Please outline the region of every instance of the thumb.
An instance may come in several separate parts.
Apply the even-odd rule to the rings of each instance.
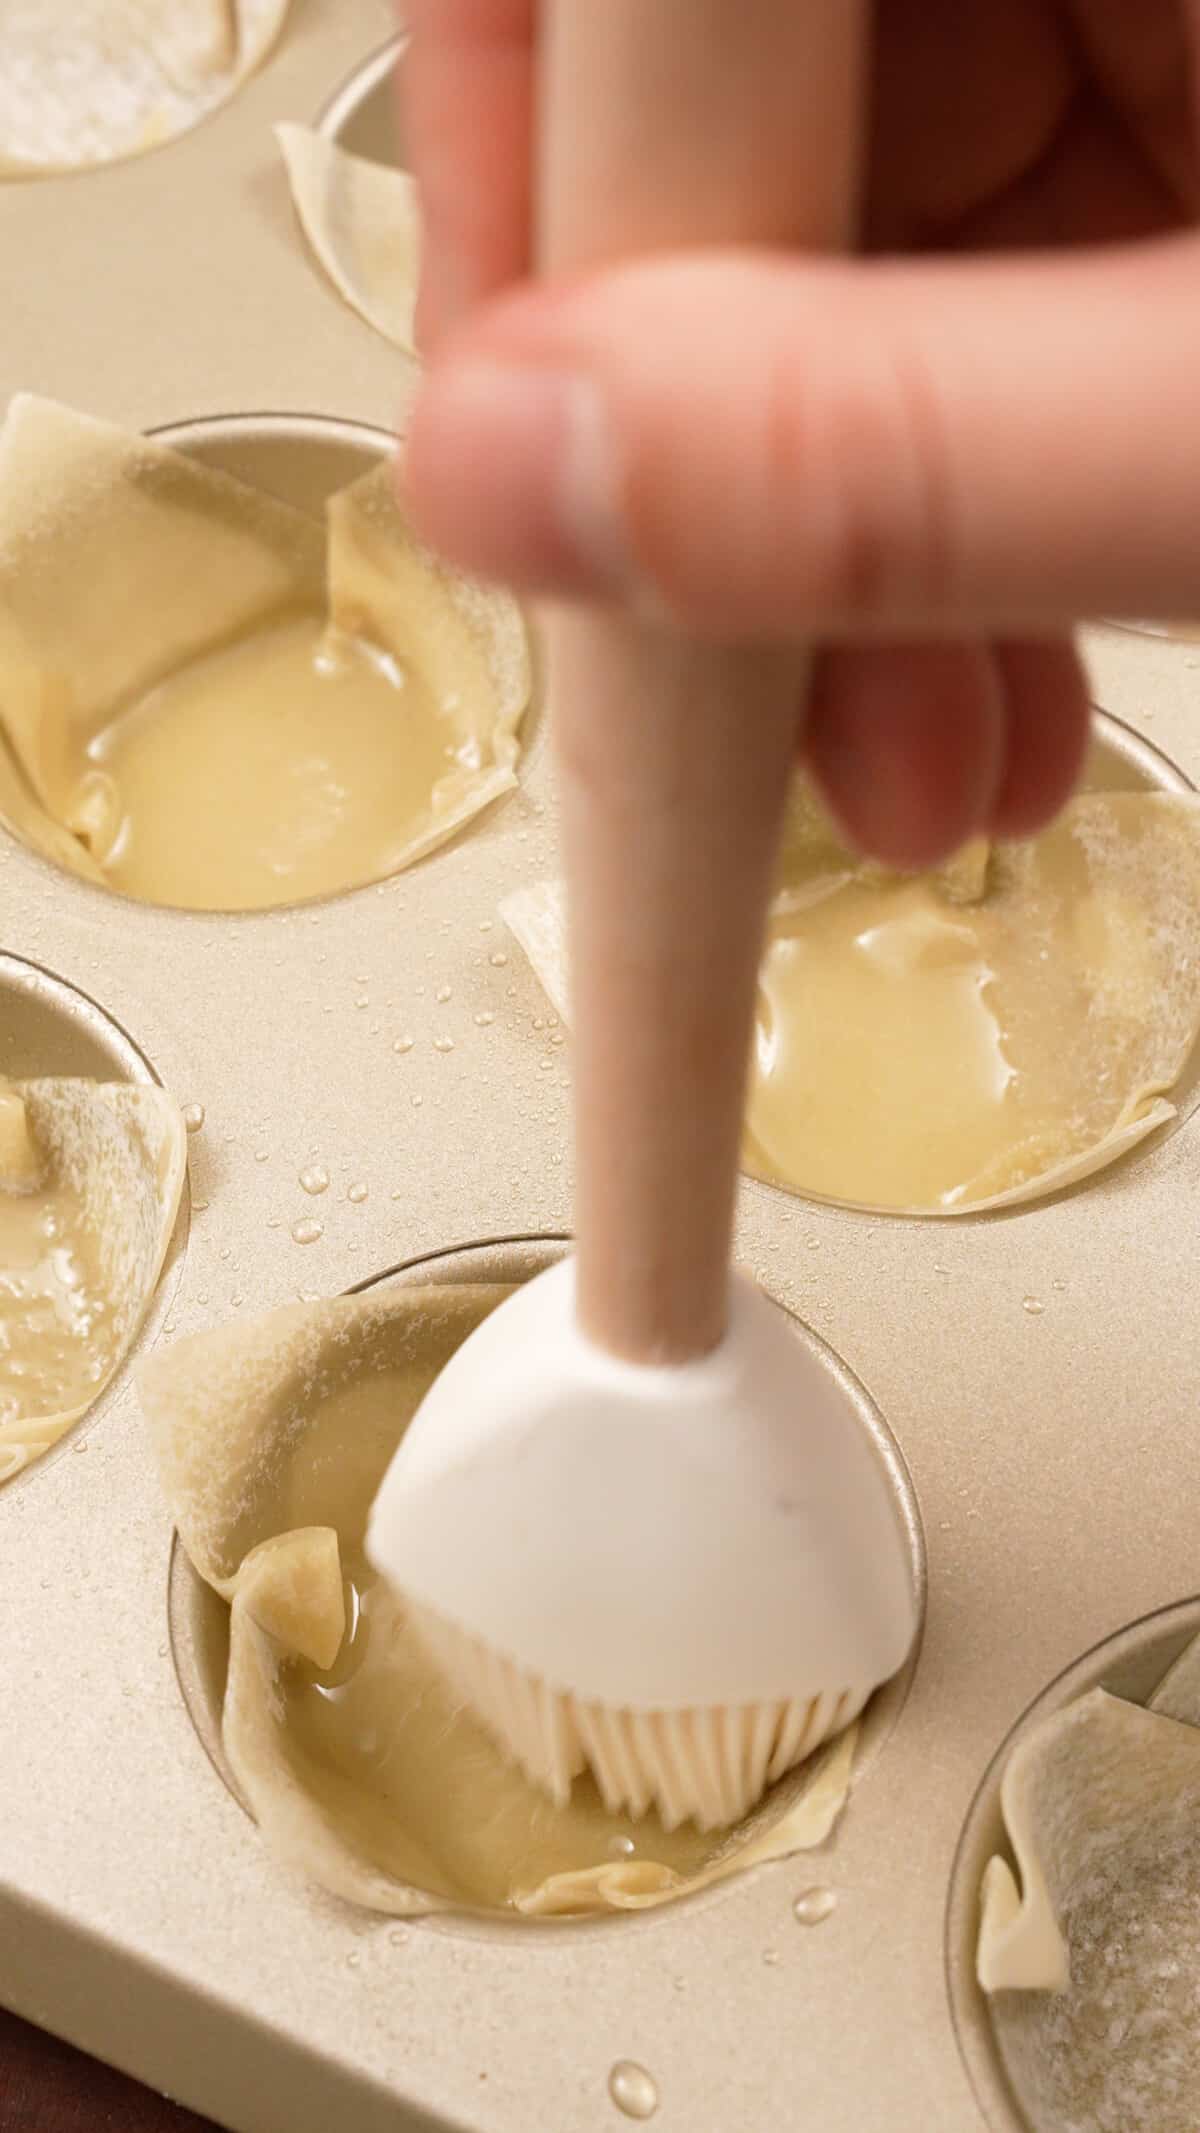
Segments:
[[[1167,616],[1196,607],[1200,590],[1200,239],[1189,235],[1134,247],[968,261],[808,263],[766,254],[690,254],[515,293],[483,311],[439,355],[415,412],[406,477],[412,508],[426,537],[469,568],[533,591],[629,600],[719,635],[956,634],[984,628],[1034,630],[1072,616],[1126,611]]]

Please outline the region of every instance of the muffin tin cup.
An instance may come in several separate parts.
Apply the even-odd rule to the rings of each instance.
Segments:
[[[793,1334],[844,1395],[885,1476],[907,1544],[918,1627],[913,1647],[902,1669],[873,1696],[858,1724],[851,1786],[857,1788],[878,1758],[901,1714],[917,1668],[926,1599],[926,1561],[924,1539],[911,1478],[887,1425],[862,1385],[820,1338],[794,1320]],[[177,1535],[171,1547],[167,1609],[178,1684],[199,1738],[215,1770],[240,1804],[247,1806],[222,1742],[221,1715],[229,1650],[229,1609],[193,1569]],[[515,1235],[446,1248],[367,1278],[350,1293],[464,1284],[519,1285],[557,1262],[569,1248],[570,1237]],[[520,1934],[560,1931],[576,1921],[529,1921],[516,1914],[499,1924],[500,1913],[479,1911],[471,1915]],[[589,1921],[589,1930],[625,1930],[650,1920],[651,1913],[627,1912]],[[690,1904],[720,1901],[724,1884],[680,1899]]]
[[[1001,1784],[1010,1756],[1045,1720],[1098,1687],[1136,1704],[1146,1704],[1189,1643],[1200,1633],[1200,1597],[1193,1597],[1157,1612],[1117,1632],[1072,1664],[1034,1700],[993,1756],[970,1807],[955,1856],[946,1914],[946,1962],[947,1984],[958,2041],[978,2100],[992,2133],[1026,2133],[1027,2120],[1010,2086],[989,2016],[987,2002],[975,1976],[975,1953],[980,1917],[979,1889],[984,1866],[995,1853],[1012,1858],[1000,1805]]]
[[[1191,1304],[1200,1147],[1188,1118],[1119,1165],[1043,1205],[945,1224],[874,1217],[743,1182],[736,1239],[740,1259],[853,1370],[899,1445],[918,1498],[930,1566],[926,1636],[902,1706],[864,1749],[848,1809],[829,1844],[621,1929],[580,1925],[518,1934],[461,1918],[401,1925],[338,1905],[277,1867],[206,1753],[188,1708],[214,1702],[217,1674],[187,1682],[187,1601],[127,1368],[78,1436],[87,1452],[48,1459],[0,1495],[0,2000],[245,2133],[466,2129],[474,2133],[614,2133],[624,2098],[656,2096],[656,2124],[703,2133],[797,2121],[831,2133],[1011,2130],[986,2088],[987,2041],[960,1990],[973,1931],[969,1869],[953,1880],[951,1990],[946,1985],[946,1912],[957,1845],[995,1746],[1078,1654],[1195,1588],[1193,1387],[1200,1375],[1200,1333]],[[19,1068],[157,1075],[191,1114],[191,1227],[141,1343],[365,1283],[379,1267],[426,1274],[452,1239],[562,1236],[571,1218],[565,1034],[496,914],[504,895],[558,868],[546,751],[533,737],[518,792],[413,871],[321,904],[225,917],[140,906],[68,877],[0,833],[0,1068],[20,1027]],[[395,429],[412,368],[337,300],[304,253],[270,132],[275,120],[317,118],[360,153],[379,140],[395,52],[384,0],[341,0],[339,7],[299,7],[273,59],[224,111],[159,155],[87,176],[6,188],[2,205],[24,299],[6,323],[0,386],[41,391],[200,452],[312,509]],[[1200,647],[1099,629],[1088,642],[1120,779],[1186,786],[1200,770]],[[299,1180],[317,1164],[331,1181],[315,1196]]]
[[[34,1079],[48,1076],[152,1084],[158,1080],[154,1067],[128,1033],[94,999],[41,966],[0,948],[0,1080]],[[140,1355],[162,1332],[179,1286],[190,1223],[190,1196],[186,1178],[161,1274],[138,1329],[110,1379],[84,1414],[31,1463],[0,1484],[0,1496],[13,1497],[68,1452],[85,1450],[92,1431],[102,1426]]]

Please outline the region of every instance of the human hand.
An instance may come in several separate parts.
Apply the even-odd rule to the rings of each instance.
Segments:
[[[412,505],[429,539],[468,566],[532,591],[633,602],[707,634],[835,639],[820,661],[800,746],[840,821],[858,842],[897,865],[929,864],[979,829],[1019,836],[1041,826],[1071,790],[1087,739],[1087,687],[1063,626],[1087,612],[1178,613],[1196,605],[1200,509],[1200,248],[1195,137],[1200,0],[916,0],[877,0],[865,260],[841,264],[755,251],[683,254],[529,286],[534,0],[408,0],[413,39],[404,70],[408,133],[428,226],[420,330],[432,364],[411,432],[407,477]]]

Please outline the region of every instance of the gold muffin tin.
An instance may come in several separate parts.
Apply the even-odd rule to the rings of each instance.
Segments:
[[[1034,1701],[1101,1678],[1148,1686],[1196,1605],[1079,1658],[1195,1587],[1192,1388],[1200,1375],[1200,1325],[1190,1307],[1200,1142],[1187,1117],[1116,1167],[1050,1202],[991,1217],[925,1223],[814,1205],[747,1181],[738,1206],[740,1258],[855,1371],[898,1441],[915,1483],[929,1558],[927,1630],[914,1670],[870,1718],[847,1812],[828,1845],[645,1917],[533,1928],[455,1917],[401,1924],[341,1907],[278,1868],[215,1766],[221,1646],[178,1553],[150,1464],[128,1366],[61,1449],[0,1493],[0,2000],[244,2133],[392,2132],[604,2133],[654,2104],[657,2125],[700,2133],[800,2124],[827,2133],[1012,2133],[1019,2127],[971,1981],[976,1869],[995,1833],[995,1753]],[[566,1065],[542,995],[496,914],[504,895],[556,869],[549,768],[540,742],[525,754],[520,792],[413,872],[327,903],[239,918],[139,907],[62,874],[0,832],[0,1070],[158,1076],[191,1112],[191,1195],[141,1347],[285,1301],[371,1281],[534,1265],[570,1220]],[[411,367],[337,300],[303,251],[270,127],[316,115],[350,148],[384,153],[390,136],[386,0],[297,0],[277,53],[226,109],[157,155],[88,174],[0,187],[9,302],[0,357],[2,395],[28,388],[172,440],[311,508],[380,447],[411,387]],[[1090,641],[1112,777],[1184,785],[1200,771],[1200,647],[1105,628]],[[332,1183],[314,1202],[298,1176],[319,1161]]]

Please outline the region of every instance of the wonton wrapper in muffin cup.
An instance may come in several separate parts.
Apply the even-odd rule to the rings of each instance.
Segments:
[[[326,526],[176,451],[30,396],[17,397],[0,432],[0,816],[39,852],[80,875],[152,901],[204,909],[264,908],[377,880],[430,852],[516,783],[517,736],[531,686],[527,640],[516,605],[447,569],[416,542],[399,509],[386,462],[328,500]],[[315,692],[317,730],[288,728],[298,693],[270,696],[271,666],[222,667],[205,683],[212,661],[271,658],[303,631],[295,676]],[[183,731],[161,707],[174,687],[203,691]],[[362,699],[337,694],[343,686],[373,692]]]
[[[228,99],[263,62],[282,30],[290,0],[5,0],[0,10],[0,179],[30,177],[100,165],[146,152],[185,132]]]
[[[903,877],[851,859],[815,814],[794,808],[760,974],[758,1019],[743,1142],[743,1165],[755,1177],[811,1196],[879,1211],[946,1217],[1018,1205],[1076,1183],[1114,1160],[1176,1114],[1168,1095],[1191,1056],[1200,1026],[1200,801],[1179,794],[1086,793],[1043,835],[1027,843],[971,848],[939,876]],[[565,897],[558,883],[515,892],[500,910],[563,1018],[568,1011]]]
[[[590,1783],[579,1780],[565,1809],[556,1807],[505,1764],[488,1736],[442,1686],[397,1601],[373,1575],[361,1552],[368,1509],[397,1442],[427,1387],[468,1332],[509,1292],[499,1285],[404,1288],[283,1309],[258,1322],[188,1339],[150,1359],[139,1374],[140,1395],[178,1535],[197,1573],[231,1605],[229,1660],[222,1718],[223,1743],[235,1778],[274,1851],[308,1879],[350,1901],[387,1913],[487,1907],[539,1917],[651,1907],[751,1865],[823,1843],[848,1793],[855,1736],[853,1727],[781,1783],[746,1825],[716,1837],[608,1815]]]
[[[1195,2018],[1200,1976],[1200,1643],[1198,1639],[1183,1653],[1146,1709],[1097,1689],[1049,1717],[1012,1753],[1002,1780],[1001,1805],[1015,1867],[997,1854],[984,1870],[977,1968],[1007,2074],[1034,2133],[1194,2133],[1200,2082],[1200,2035]]]
[[[300,225],[319,264],[342,297],[362,318],[402,351],[414,354],[414,314],[420,270],[421,220],[415,180],[407,173],[349,153],[322,134],[292,122],[275,126]]]
[[[61,1438],[104,1390],[130,1347],[156,1288],[178,1211],[186,1167],[186,1133],[179,1109],[163,1091],[154,1086],[69,1079],[0,1082],[0,1483],[9,1480]],[[5,1266],[5,1239],[15,1232],[22,1247],[21,1264]]]

